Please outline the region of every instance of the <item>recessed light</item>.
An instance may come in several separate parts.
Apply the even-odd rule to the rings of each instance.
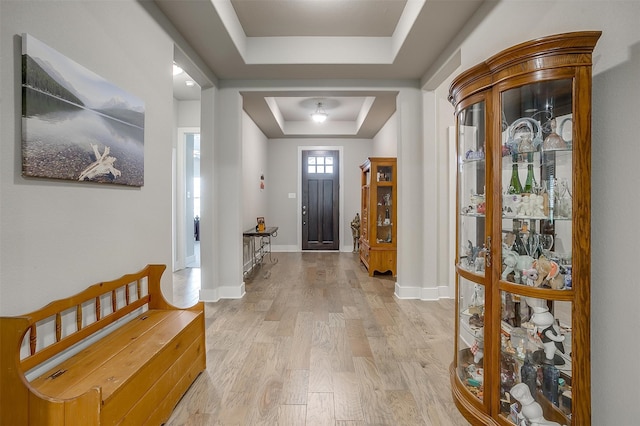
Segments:
[[[173,63],[173,76],[175,76],[181,74],[183,71],[183,69],[175,63]]]
[[[195,82],[191,80],[186,80],[185,82],[186,86],[191,87],[193,87],[195,84]]]

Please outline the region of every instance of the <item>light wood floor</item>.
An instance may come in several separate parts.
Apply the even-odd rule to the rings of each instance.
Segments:
[[[247,294],[241,300],[224,300],[206,305],[207,370],[201,374],[178,405],[167,424],[173,425],[469,425],[456,410],[450,394],[448,367],[453,354],[453,300],[430,302],[396,299],[393,294],[395,280],[389,276],[369,277],[354,253],[277,253],[278,263],[263,265],[245,280]],[[174,296],[192,298],[195,292],[188,290],[190,271],[179,274],[179,285]]]

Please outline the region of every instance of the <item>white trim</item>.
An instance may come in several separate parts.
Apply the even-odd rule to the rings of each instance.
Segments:
[[[402,299],[420,299],[420,293],[421,287],[413,287],[401,286],[397,281],[395,284],[395,290],[394,294],[397,298]]]
[[[217,302],[223,299],[240,299],[244,297],[245,293],[245,283],[243,282],[239,285],[229,285],[223,286],[213,289],[201,289],[199,293],[199,301],[206,302]]]
[[[177,247],[177,208],[177,151],[176,147],[173,147],[172,152],[172,223],[172,261],[171,269],[173,273],[180,270],[177,257],[178,252]]]
[[[421,287],[414,287],[402,286],[396,282],[394,295],[399,299],[416,299],[426,301],[434,301],[442,299],[450,299],[453,297],[450,292],[450,288],[448,285],[427,288]]]

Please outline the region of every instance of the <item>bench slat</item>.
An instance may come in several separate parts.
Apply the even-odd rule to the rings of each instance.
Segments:
[[[82,322],[83,318],[82,309],[81,305],[77,305],[76,308],[76,330],[78,331],[82,329]]]
[[[34,354],[36,350],[37,340],[37,328],[35,324],[33,324],[30,328],[30,335],[29,342],[30,354],[32,355]]]
[[[62,324],[61,315],[58,311],[55,316],[55,330],[56,342],[58,342],[61,340],[62,330]]]
[[[102,318],[102,313],[100,297],[101,295],[95,297],[95,306],[96,322],[100,321]]]

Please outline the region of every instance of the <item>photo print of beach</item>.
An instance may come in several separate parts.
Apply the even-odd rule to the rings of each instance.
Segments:
[[[22,172],[24,176],[109,183],[141,187],[144,183],[144,104],[140,99],[118,87],[61,54],[28,34],[22,34]]]

